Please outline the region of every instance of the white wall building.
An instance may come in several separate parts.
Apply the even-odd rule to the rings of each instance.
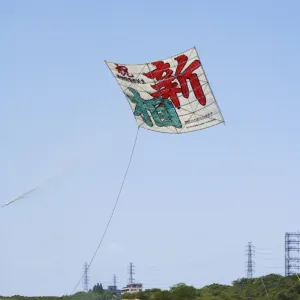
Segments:
[[[130,284],[129,284],[125,287],[121,289],[121,294],[130,293],[137,293],[142,291],[143,289],[143,285],[140,283],[132,283]]]

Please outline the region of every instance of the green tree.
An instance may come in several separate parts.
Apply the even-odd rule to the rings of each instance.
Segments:
[[[183,283],[179,283],[179,284],[172,286],[170,290],[172,295],[172,299],[177,300],[194,300],[197,296],[197,290],[193,286],[189,286]]]
[[[104,291],[103,287],[101,283],[96,283],[98,284],[94,285],[94,288],[93,286],[92,292],[100,294],[104,293]]]

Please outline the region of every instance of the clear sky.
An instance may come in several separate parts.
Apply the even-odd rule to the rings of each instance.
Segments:
[[[160,1],[35,0],[1,0],[0,5],[0,83],[0,140],[0,200],[5,202],[68,167],[73,167],[27,198],[0,210],[0,295],[60,295],[70,293],[81,276],[84,263],[90,259],[99,241],[117,195],[132,147],[137,125],[126,99],[104,62],[105,59],[122,63],[143,63],[167,57],[196,46],[226,123],[206,130],[180,135],[159,134],[141,129],[133,161],[114,219],[90,272],[91,285],[100,282],[109,285],[115,272],[120,287],[126,285],[128,264],[132,261],[136,266],[136,280],[143,282],[146,288],[155,287],[166,288],[181,281],[200,287],[213,282],[228,283],[244,275],[244,248],[250,240],[257,247],[256,276],[275,272],[284,274],[284,232],[299,230],[299,138],[300,1],[272,1],[222,1]]]

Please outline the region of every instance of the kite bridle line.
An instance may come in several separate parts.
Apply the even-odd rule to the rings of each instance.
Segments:
[[[116,200],[104,231],[96,249],[87,267],[86,271],[88,271],[95,258],[102,243],[106,234],[114,214],[122,192],[124,184],[126,180],[129,169],[132,161],[133,155],[135,151],[137,141],[140,128],[140,126],[138,126],[134,142],[130,156],[126,170],[120,187]],[[77,288],[81,282],[85,275],[84,273],[72,291],[71,296]]]

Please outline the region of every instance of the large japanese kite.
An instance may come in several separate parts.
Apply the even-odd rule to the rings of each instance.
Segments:
[[[127,98],[139,126],[150,130],[169,133],[183,133],[202,129],[216,125],[220,123],[224,123],[224,119],[216,101],[207,79],[195,47],[182,53],[164,60],[143,64],[122,64],[105,61],[116,79]]]

